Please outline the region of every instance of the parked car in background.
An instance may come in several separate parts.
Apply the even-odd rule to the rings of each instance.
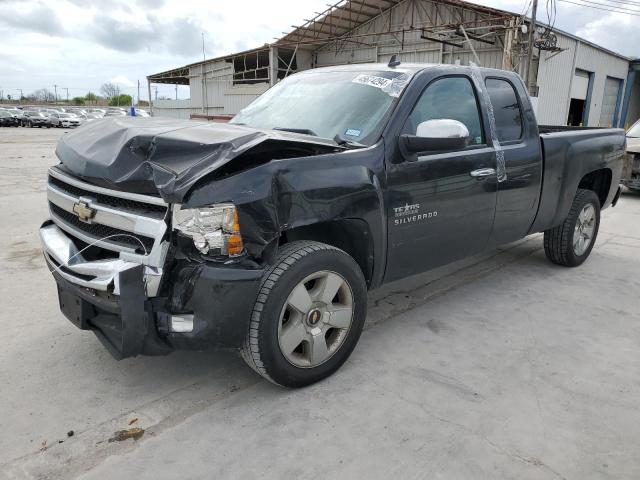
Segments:
[[[106,112],[104,116],[106,117],[119,116],[125,116],[127,115],[126,111],[118,109],[113,109],[115,110],[110,110]]]
[[[135,111],[135,116],[145,118],[150,117],[149,113],[146,111],[145,110],[136,108]],[[127,115],[131,115],[131,111],[130,109],[127,113]]]
[[[32,111],[28,111],[24,113],[24,117],[22,121],[22,126],[35,127],[41,127],[51,128],[51,123],[49,117],[45,113]]]
[[[104,118],[104,115],[97,113],[87,113],[86,116],[86,121],[92,121],[98,119]]]
[[[80,126],[82,122],[80,118],[73,114],[69,113],[54,113],[49,116],[49,118],[52,126],[62,128],[71,128]]]
[[[640,120],[638,120],[629,128],[626,134],[627,144],[625,160],[623,168],[622,177],[621,181],[629,190],[640,191]]]
[[[3,107],[2,110],[6,111],[11,114],[14,118],[17,118],[19,122],[22,120],[23,116],[23,111],[20,109],[13,107]]]
[[[16,127],[20,126],[20,121],[14,116],[6,110],[0,110],[0,127]]]
[[[105,109],[95,108],[87,108],[86,111],[89,114],[97,114],[103,116],[106,112],[106,110]]]

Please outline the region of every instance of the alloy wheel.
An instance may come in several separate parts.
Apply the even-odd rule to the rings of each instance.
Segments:
[[[339,274],[329,271],[319,271],[308,276],[298,283],[289,295],[281,312],[278,325],[278,339],[280,350],[289,363],[295,366],[304,368],[315,367],[327,361],[343,344],[353,321],[354,301],[353,293],[347,281]]]
[[[584,205],[577,219],[573,236],[573,247],[574,253],[578,256],[582,256],[587,250],[592,241],[595,227],[596,217],[595,207],[590,202],[589,204]]]

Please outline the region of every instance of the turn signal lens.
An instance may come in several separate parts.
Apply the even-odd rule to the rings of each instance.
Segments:
[[[227,248],[227,254],[230,256],[237,256],[242,254],[244,249],[242,238],[240,234],[240,228],[237,210],[234,206],[231,230],[232,233],[228,236],[226,244]]]

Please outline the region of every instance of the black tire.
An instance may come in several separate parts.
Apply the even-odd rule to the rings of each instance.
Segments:
[[[580,265],[587,259],[591,252],[596,241],[599,228],[600,218],[600,202],[598,197],[592,190],[579,189],[575,197],[568,215],[564,222],[560,225],[544,232],[544,248],[547,258],[552,262],[559,265],[571,267],[575,267]],[[573,244],[574,232],[576,228],[579,214],[587,204],[591,204],[595,211],[595,224],[592,237],[588,246],[584,253],[580,255],[576,254]]]
[[[280,386],[295,388],[306,386],[326,378],[337,370],[348,358],[357,344],[365,322],[367,305],[367,292],[365,280],[360,268],[351,256],[339,249],[329,245],[313,241],[297,241],[284,245],[280,250],[278,256],[273,265],[265,272],[253,310],[248,331],[241,352],[246,363],[264,378]],[[343,341],[335,352],[325,362],[313,367],[299,367],[290,363],[281,351],[278,338],[278,329],[281,313],[290,293],[305,277],[320,271],[330,271],[340,274],[350,287],[353,298],[353,314],[350,326]]]

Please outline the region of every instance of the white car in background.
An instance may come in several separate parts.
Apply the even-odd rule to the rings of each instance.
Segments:
[[[629,189],[640,193],[640,120],[638,120],[630,127],[626,133],[626,140],[627,144],[625,160],[623,166],[621,182],[624,185]]]
[[[72,128],[80,126],[82,122],[80,118],[75,115],[68,113],[52,113],[49,117],[52,126],[56,127],[67,128]]]

